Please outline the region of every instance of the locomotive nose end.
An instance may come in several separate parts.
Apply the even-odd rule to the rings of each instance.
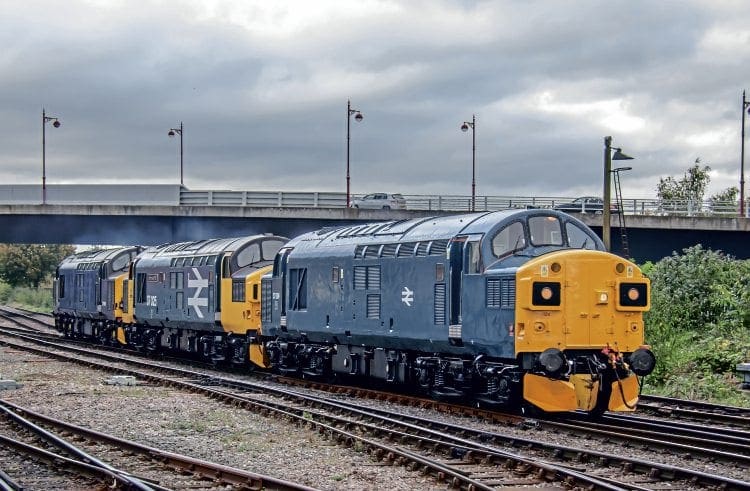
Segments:
[[[653,353],[649,349],[642,347],[636,350],[629,356],[628,361],[631,369],[636,375],[643,376],[650,374],[654,370],[656,361]]]

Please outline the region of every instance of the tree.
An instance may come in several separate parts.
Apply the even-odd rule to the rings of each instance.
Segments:
[[[661,201],[686,201],[695,203],[699,203],[703,201],[707,185],[710,181],[709,171],[711,170],[710,166],[700,166],[700,158],[697,158],[694,165],[687,170],[683,178],[678,181],[672,177],[662,178],[657,186],[657,195]]]
[[[739,191],[736,186],[732,186],[721,191],[713,195],[710,199],[711,204],[715,212],[738,213],[738,197]]]
[[[39,245],[35,244],[27,245],[0,245],[0,278],[12,286],[30,286],[37,287],[47,277],[53,273],[61,260],[75,251],[75,247],[70,245]]]

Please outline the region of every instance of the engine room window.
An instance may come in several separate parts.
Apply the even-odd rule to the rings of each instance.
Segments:
[[[560,221],[556,217],[546,216],[535,216],[528,219],[532,245],[538,246],[555,245],[559,246],[563,245]]]
[[[501,257],[517,250],[523,249],[526,245],[523,226],[521,222],[514,222],[502,229],[492,240],[492,246],[493,254],[497,257]]]
[[[595,250],[596,246],[595,240],[588,234],[574,223],[568,222],[566,225],[566,230],[568,241],[568,245],[572,248]]]
[[[65,276],[61,274],[58,280],[58,298],[64,298],[65,296]]]

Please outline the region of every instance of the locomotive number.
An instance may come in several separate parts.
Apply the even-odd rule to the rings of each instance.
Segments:
[[[157,307],[157,296],[153,295],[147,295],[146,300],[147,307],[148,306],[153,307]]]

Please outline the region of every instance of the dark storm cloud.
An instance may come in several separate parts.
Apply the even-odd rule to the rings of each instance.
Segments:
[[[412,194],[469,194],[471,177],[471,132],[461,133],[459,126],[477,114],[477,191],[481,194],[568,196],[600,193],[603,136],[612,135],[616,144],[638,158],[623,184],[626,195],[651,196],[660,176],[680,175],[698,156],[715,170],[712,189],[737,185],[739,157],[739,99],[748,82],[749,7],[743,2],[397,2],[234,2],[230,1],[134,2],[98,0],[60,3],[43,1],[0,5],[0,141],[0,180],[11,183],[38,182],[41,153],[41,108],[62,119],[61,129],[47,128],[48,182],[177,182],[179,140],[167,138],[167,131],[184,121],[185,183],[193,189],[228,188],[254,190],[345,190],[346,99],[365,114],[362,122],[351,121],[351,174],[354,193],[389,190]]]

